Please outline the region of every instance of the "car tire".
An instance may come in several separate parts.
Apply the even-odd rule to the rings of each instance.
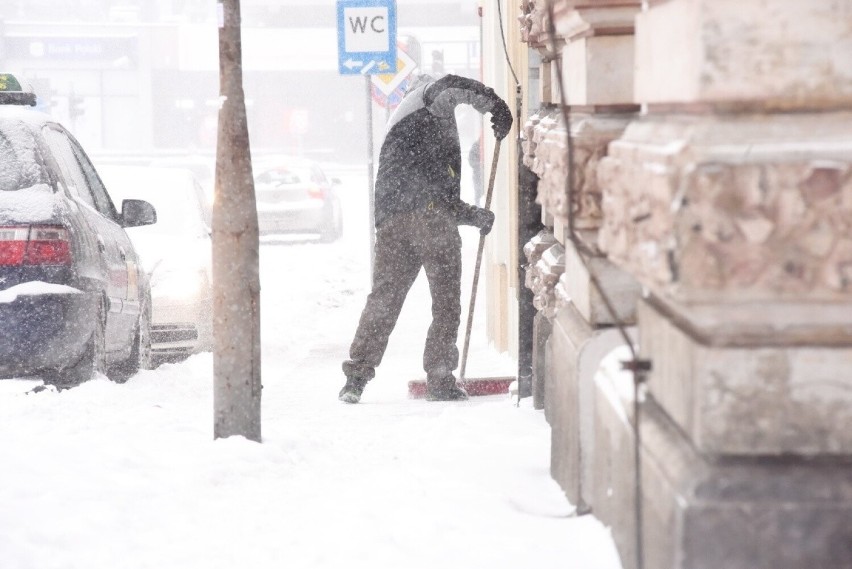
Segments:
[[[328,208],[320,235],[320,241],[324,243],[330,243],[335,241],[341,237],[343,232],[343,223],[340,205],[335,202],[332,206]]]
[[[151,343],[151,314],[150,301],[144,301],[133,339],[130,356],[125,360],[111,366],[109,378],[116,383],[124,383],[140,370],[153,368],[153,359]]]
[[[78,361],[67,367],[56,369],[45,378],[45,383],[54,385],[60,389],[76,386],[92,378],[96,372],[106,373],[105,324],[103,303],[99,303],[95,319],[96,325],[87,343],[83,354]]]

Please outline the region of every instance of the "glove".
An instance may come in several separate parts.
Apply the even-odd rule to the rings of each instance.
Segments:
[[[471,219],[471,225],[478,227],[482,236],[486,235],[491,231],[495,218],[495,214],[487,209],[478,207],[472,212]]]
[[[492,127],[495,137],[499,140],[505,138],[511,129],[513,121],[510,109],[505,102],[498,98],[494,106],[490,111],[492,115],[491,119]]]

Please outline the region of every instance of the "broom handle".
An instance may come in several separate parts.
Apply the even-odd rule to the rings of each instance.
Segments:
[[[486,235],[480,234],[478,249],[475,267],[466,329],[461,360],[459,378],[459,383],[464,383],[469,346],[473,322],[473,317],[481,263],[483,255]],[[486,196],[485,205],[485,209],[490,209],[491,200],[497,171],[497,167],[500,150],[501,140],[497,139],[495,144],[491,170]]]

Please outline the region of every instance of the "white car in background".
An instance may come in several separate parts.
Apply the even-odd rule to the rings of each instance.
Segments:
[[[343,228],[341,201],[338,195],[339,180],[327,176],[317,162],[303,158],[279,156],[256,161],[253,165],[259,232],[263,235],[282,233],[316,233],[322,242],[334,242],[342,236]]]
[[[118,202],[130,195],[141,197],[153,204],[157,211],[157,224],[128,230],[129,235],[140,256],[142,264],[150,278],[152,302],[151,337],[154,362],[178,361],[194,353],[213,350],[212,324],[211,241],[206,208],[205,192],[191,171],[186,169],[103,164],[97,167],[109,195]]]

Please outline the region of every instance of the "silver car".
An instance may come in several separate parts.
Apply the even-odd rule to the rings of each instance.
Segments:
[[[342,235],[343,227],[340,199],[337,194],[339,180],[327,177],[317,163],[306,159],[285,157],[276,159],[274,163],[261,170],[255,177],[255,188],[259,229],[261,234],[282,233],[314,233],[319,235],[321,242],[331,242],[336,240]]]

